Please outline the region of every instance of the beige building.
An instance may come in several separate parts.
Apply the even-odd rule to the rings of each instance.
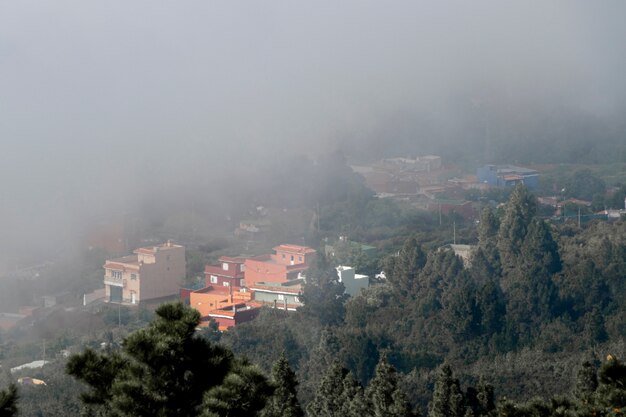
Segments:
[[[132,255],[106,261],[104,266],[105,302],[137,304],[142,301],[177,295],[186,272],[185,247],[168,242],[161,245],[141,248],[135,250]]]

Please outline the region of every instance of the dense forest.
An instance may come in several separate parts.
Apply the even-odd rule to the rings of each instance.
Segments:
[[[347,298],[334,268],[337,260],[320,254],[308,274],[302,298],[305,305],[294,314],[266,308],[258,318],[223,333],[212,327],[196,333],[197,313],[179,305],[167,305],[157,310],[155,320],[146,312],[121,343],[110,342],[104,351],[95,344],[67,361],[65,376],[61,364],[50,365],[43,374],[57,386],[47,392],[36,387],[10,388],[1,397],[10,412],[19,394],[19,406],[30,415],[60,415],[71,410],[100,415],[298,415],[321,416],[344,415],[458,415],[587,413],[605,414],[622,407],[626,374],[618,358],[626,356],[625,331],[626,222],[594,222],[580,226],[574,223],[554,225],[538,217],[536,198],[523,187],[516,187],[501,208],[485,207],[475,233],[477,242],[469,263],[433,240],[422,245],[424,233],[404,236],[401,248],[380,260],[387,277],[358,296]],[[347,252],[339,255],[358,260],[360,254]],[[83,390],[81,406],[75,394]],[[600,358],[609,357],[600,368]]]

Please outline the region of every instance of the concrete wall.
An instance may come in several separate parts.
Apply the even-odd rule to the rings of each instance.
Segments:
[[[130,291],[136,290],[137,294],[138,300],[145,300],[164,297],[178,294],[179,288],[186,274],[185,248],[183,246],[173,245],[170,247],[161,247],[155,254],[155,262],[151,264],[144,264],[140,266],[138,283],[138,287],[127,280],[129,299],[130,297]]]

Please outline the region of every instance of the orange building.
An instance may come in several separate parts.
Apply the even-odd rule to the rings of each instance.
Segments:
[[[268,282],[281,283],[297,279],[300,273],[308,269],[316,254],[314,249],[304,246],[284,244],[273,248],[276,254],[263,255],[245,260],[245,279],[246,285],[251,286],[255,285],[260,282]]]
[[[258,314],[259,305],[255,303],[249,303],[251,297],[251,293],[244,290],[235,289],[231,287],[209,286],[200,290],[192,291],[189,295],[190,306],[200,312],[201,318],[200,327],[204,327],[208,326],[210,319],[214,319],[218,324],[220,330],[224,330],[239,323],[251,320]]]

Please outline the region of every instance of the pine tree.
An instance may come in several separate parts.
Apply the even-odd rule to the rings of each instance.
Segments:
[[[314,398],[307,407],[307,412],[310,417],[333,417],[340,416],[341,411],[344,404],[344,397],[343,393],[344,387],[344,379],[348,373],[346,369],[342,367],[338,361],[334,361],[327,370],[321,380]]]
[[[259,368],[242,359],[236,359],[232,368],[221,384],[210,389],[204,396],[202,417],[249,417],[260,416],[268,398],[272,393],[273,389]]]
[[[415,293],[418,286],[417,281],[420,270],[424,267],[427,258],[425,253],[416,238],[412,237],[405,242],[397,257],[391,257],[387,259],[385,269],[387,272],[387,279],[402,296],[407,296]]]
[[[274,387],[274,393],[269,399],[262,413],[262,417],[301,417],[304,415],[297,398],[297,388],[298,382],[295,375],[283,353],[273,366],[272,371],[272,384]]]
[[[472,255],[472,260],[471,267],[472,275],[477,282],[483,282],[489,279],[498,279],[501,274],[501,267],[500,254],[497,245],[498,239],[499,222],[491,209],[488,207],[482,210],[480,222],[478,228],[479,244]]]
[[[522,185],[518,185],[514,189],[508,202],[499,228],[497,239],[497,245],[499,250],[503,271],[505,275],[517,265],[517,261],[520,254],[520,249],[525,237],[529,226],[536,212],[536,203],[535,199],[528,191],[526,187]]]
[[[249,388],[251,380],[262,386],[262,375],[256,374],[252,367],[247,368],[234,360],[231,352],[196,335],[195,330],[200,318],[199,313],[179,303],[161,305],[156,311],[156,318],[148,327],[135,332],[126,338],[121,352],[99,353],[89,350],[71,357],[67,365],[67,373],[88,384],[89,390],[81,397],[86,404],[98,406],[107,413],[118,416],[197,416],[201,409],[204,396],[207,391],[223,383],[227,375],[242,378]],[[229,379],[229,384],[236,382]]]
[[[344,377],[343,384],[342,402],[343,404],[339,415],[343,417],[365,417],[370,415],[370,405],[365,397],[363,388],[353,376],[350,372]]]
[[[435,383],[432,399],[428,407],[428,417],[464,417],[466,411],[464,406],[465,400],[458,380],[454,378],[451,368],[448,364],[444,364],[439,369]]]
[[[345,313],[344,303],[347,298],[344,285],[339,280],[337,272],[322,253],[318,253],[312,266],[307,271],[306,280],[301,297],[300,297],[304,305],[299,309],[303,314],[317,320],[322,326],[337,325],[343,321]]]
[[[490,208],[486,207],[481,213],[480,222],[478,228],[479,245],[483,247],[490,242],[494,242],[497,237],[499,226],[498,220]]]
[[[412,415],[411,409],[405,395],[398,385],[398,379],[395,368],[388,363],[384,354],[376,368],[375,374],[366,389],[365,396],[370,400],[372,416],[377,417],[407,417]]]
[[[0,417],[12,417],[18,415],[17,402],[18,399],[17,386],[12,384],[5,390],[0,390]]]

